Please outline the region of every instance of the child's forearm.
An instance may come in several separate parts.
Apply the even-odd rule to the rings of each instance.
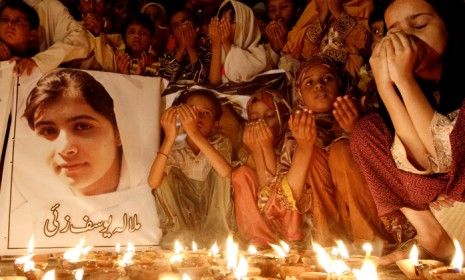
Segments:
[[[164,170],[172,147],[174,143],[174,140],[165,139],[159,149],[156,155],[149,174],[148,180],[148,184],[153,188],[159,187],[165,175]]]
[[[299,201],[302,195],[305,183],[309,168],[314,147],[311,145],[305,146],[301,146],[297,145],[291,164],[290,168],[287,175],[287,179],[293,193],[295,201]]]
[[[212,54],[210,67],[209,80],[211,85],[219,85],[221,82],[221,45],[213,45],[212,48]]]
[[[276,155],[273,146],[263,146],[262,148],[263,150],[264,160],[267,171],[273,174],[274,176],[276,173]]]
[[[380,95],[385,105],[394,126],[395,132],[399,138],[400,138],[406,149],[410,159],[414,164],[423,168],[427,167],[429,163],[427,156],[427,151],[414,127],[412,120],[406,109],[404,104],[393,88],[389,88],[387,89],[379,89]]]
[[[222,177],[226,177],[230,175],[232,171],[232,167],[221,154],[218,150],[217,150],[210,144],[206,138],[199,133],[194,134],[196,135],[190,135],[191,139],[199,149],[206,157],[209,161],[212,166]]]
[[[196,64],[198,60],[198,53],[196,49],[194,48],[187,48],[187,51],[190,63],[192,65]]]
[[[266,174],[267,170],[266,169],[266,165],[263,153],[261,149],[256,149],[250,152],[253,158],[255,165],[256,174],[257,174],[260,186],[262,186],[266,184]]]

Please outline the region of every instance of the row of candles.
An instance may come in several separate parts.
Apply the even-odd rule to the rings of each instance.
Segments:
[[[312,255],[304,255],[292,250],[288,244],[283,241],[279,244],[270,244],[273,252],[260,252],[253,246],[249,246],[247,252],[241,252],[237,243],[230,236],[226,242],[224,254],[220,254],[220,249],[216,241],[210,249],[199,249],[194,241],[190,249],[186,249],[179,241],[175,242],[173,251],[156,254],[150,260],[140,267],[142,279],[147,279],[147,271],[154,270],[158,279],[164,280],[217,279],[257,280],[293,277],[299,279],[352,280],[374,280],[379,279],[377,269],[377,257],[372,256],[373,249],[370,243],[363,244],[364,256],[350,256],[345,244],[341,241],[336,241],[336,246],[328,250],[316,243],[312,244],[312,251],[316,257],[316,262]],[[30,239],[28,249],[28,255],[15,259],[15,267],[29,280],[73,279],[78,280],[87,279],[86,274],[86,261],[93,259],[88,256],[91,251],[92,247],[86,246],[83,240],[75,247],[63,253],[60,269],[68,271],[65,278],[62,272],[51,270],[44,273],[46,265],[37,266],[33,259],[33,238]],[[452,263],[448,266],[436,261],[418,259],[418,249],[414,244],[409,259],[396,262],[400,269],[410,279],[465,279],[465,271],[463,267],[463,252],[458,241],[454,240],[456,251]],[[132,244],[128,243],[126,252],[122,255],[120,243],[115,246],[116,255],[110,253],[101,255],[109,260],[112,265],[105,265],[92,268],[108,275],[107,279],[137,279],[129,273],[134,266],[144,262],[136,258],[137,252]],[[269,278],[260,277],[264,275]],[[173,271],[178,273],[169,273]]]

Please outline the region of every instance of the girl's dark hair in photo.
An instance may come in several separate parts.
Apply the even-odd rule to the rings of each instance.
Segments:
[[[222,106],[220,100],[216,94],[214,92],[207,89],[192,89],[181,93],[180,95],[176,97],[172,104],[172,106],[178,106],[186,103],[190,97],[195,96],[201,96],[205,97],[211,101],[214,106],[215,110],[213,113],[214,113],[214,119],[217,121],[221,118],[222,114]]]
[[[149,15],[143,14],[138,13],[136,14],[132,14],[127,17],[122,24],[121,33],[123,39],[125,42],[125,37],[127,30],[128,29],[130,25],[136,25],[134,24],[140,25],[148,29],[152,36],[156,35],[155,34],[154,24]]]
[[[26,102],[26,108],[23,115],[27,120],[30,128],[34,130],[34,121],[37,114],[43,107],[53,103],[63,96],[82,96],[88,105],[94,110],[103,116],[111,122],[115,129],[117,129],[116,117],[115,117],[113,100],[102,84],[89,74],[83,71],[72,69],[60,69],[48,73],[39,80],[36,86],[30,93]]]
[[[428,99],[433,107],[441,114],[446,114],[458,109],[462,106],[465,98],[465,91],[461,90],[456,90],[463,87],[463,70],[465,63],[465,1],[461,0],[423,0],[431,5],[446,25],[448,39],[447,44],[443,59],[443,69],[441,78],[438,84],[431,81],[419,81]],[[375,12],[376,15],[381,16],[384,22],[384,14],[386,10],[395,0],[377,0],[376,6],[380,10]],[[436,105],[432,96],[435,90],[439,90],[440,96],[439,104]]]

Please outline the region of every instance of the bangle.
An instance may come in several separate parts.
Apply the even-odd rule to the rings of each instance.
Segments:
[[[157,154],[165,156],[167,159],[168,157],[168,155],[162,152],[157,152]]]

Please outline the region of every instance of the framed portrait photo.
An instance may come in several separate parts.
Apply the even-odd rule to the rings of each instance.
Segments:
[[[20,254],[26,252],[29,238],[33,235],[35,252],[54,252],[75,246],[83,238],[87,245],[99,248],[114,248],[116,243],[125,244],[129,241],[137,246],[146,247],[157,246],[161,235],[154,199],[147,183],[147,176],[159,143],[160,96],[167,83],[163,79],[75,69],[58,69],[45,74],[36,72],[29,76],[20,77],[14,89],[10,125],[4,162],[0,197],[1,207],[1,254]]]

